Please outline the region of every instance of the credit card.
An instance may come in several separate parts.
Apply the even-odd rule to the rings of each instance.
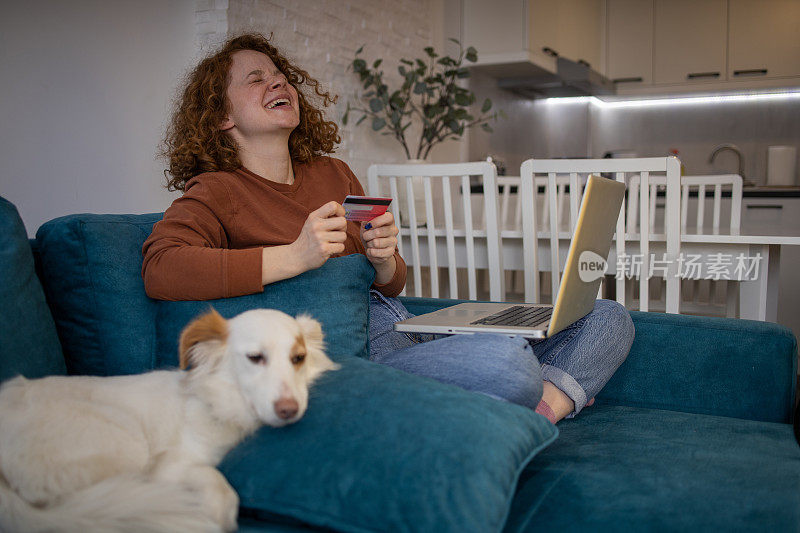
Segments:
[[[358,196],[348,195],[342,204],[346,211],[345,218],[351,221],[369,221],[385,213],[393,199],[389,198]]]

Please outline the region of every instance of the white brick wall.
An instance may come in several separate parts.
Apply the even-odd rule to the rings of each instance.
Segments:
[[[441,30],[433,25],[442,17],[435,11],[442,8],[441,0],[197,0],[197,26],[200,45],[207,48],[220,41],[225,32],[229,36],[246,31],[258,31],[266,35],[273,33],[273,43],[289,58],[321,82],[326,89],[339,96],[338,104],[327,108],[326,117],[339,123],[342,142],[334,155],[347,162],[365,185],[368,166],[375,162],[400,162],[405,160],[405,155],[399,143],[391,137],[376,134],[366,121],[356,129],[353,120],[345,128],[340,122],[348,100],[352,99],[359,86],[357,76],[348,68],[358,47],[365,45],[362,57],[370,63],[378,58],[383,58],[387,80],[398,80],[397,67],[400,58],[424,57],[424,48],[440,38]],[[457,149],[442,147],[431,152],[433,157],[443,153],[446,160],[457,160]]]
[[[195,48],[199,53],[199,57],[202,57],[225,41],[227,37],[228,27],[228,17],[227,13],[229,7],[228,0],[195,0]]]

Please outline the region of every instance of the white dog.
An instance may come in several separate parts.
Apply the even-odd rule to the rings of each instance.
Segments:
[[[215,466],[229,450],[263,424],[282,426],[301,419],[307,407],[309,385],[322,373],[339,367],[324,354],[321,325],[307,316],[291,317],[276,310],[252,310],[227,321],[213,310],[190,323],[180,335],[180,367],[189,371],[157,371],[140,375],[112,377],[51,377],[35,380],[16,378],[0,387],[0,530],[7,532],[82,532],[235,531],[239,498]]]

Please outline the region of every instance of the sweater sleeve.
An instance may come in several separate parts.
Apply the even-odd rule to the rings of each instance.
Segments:
[[[225,226],[233,223],[234,209],[228,193],[223,184],[212,177],[194,184],[168,208],[162,220],[155,225],[153,231],[143,245],[143,263],[142,272],[146,293],[152,298],[166,300],[203,300],[238,296],[262,291],[262,248],[229,249],[228,232],[233,229]]]
[[[398,250],[395,250],[396,268],[395,272],[391,280],[384,284],[373,283],[372,288],[389,297],[394,297],[398,296],[405,286],[407,273],[407,268],[405,263]],[[362,186],[350,168],[342,162],[341,164],[345,167],[347,173],[350,177],[351,181],[351,194],[361,196],[366,195]]]

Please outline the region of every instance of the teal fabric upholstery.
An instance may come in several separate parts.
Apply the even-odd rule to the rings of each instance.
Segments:
[[[3,317],[0,321],[0,382],[17,375],[33,378],[56,374],[64,374],[66,370],[61,348],[54,323],[48,308],[43,290],[35,271],[33,255],[24,225],[15,206],[0,196],[0,281],[0,307]]]
[[[51,220],[40,227],[37,236],[43,278],[48,298],[63,346],[68,370],[72,374],[113,375],[137,373],[153,369],[155,360],[156,327],[155,316],[157,304],[145,294],[140,274],[142,245],[160,214],[141,215],[72,215]]]
[[[147,215],[75,215],[48,222],[37,233],[43,274],[72,373],[104,375],[139,372],[177,364],[177,339],[184,325],[212,305],[226,318],[255,307],[277,308],[291,314],[308,313],[322,322],[330,357],[343,365],[340,370],[326,374],[313,389],[308,412],[300,422],[282,429],[265,428],[231,452],[221,467],[240,496],[245,511],[258,516],[282,516],[301,523],[353,531],[395,530],[458,531],[499,531],[504,524],[519,473],[535,454],[556,438],[557,430],[544,418],[527,409],[368,362],[368,290],[375,272],[363,254],[328,260],[322,268],[268,286],[261,294],[204,302],[162,302],[147,298],[140,274],[142,245],[160,214]]]
[[[768,322],[655,313],[631,312],[637,333],[630,355],[598,397],[598,403],[616,404],[708,414],[771,422],[791,422],[796,384],[797,340],[788,328]]]
[[[800,448],[792,437],[792,426],[785,424],[621,406],[595,406],[587,408],[578,418],[559,422],[559,439],[539,455],[522,474],[505,532],[536,531],[797,531],[800,523]]]
[[[791,331],[782,326],[767,322],[656,313],[630,312],[637,333],[628,357],[596,399],[598,404],[623,405],[725,416],[770,422],[791,422],[795,397],[797,342]],[[458,303],[455,299],[403,298],[404,303],[411,313],[420,314]]]
[[[264,428],[229,454],[220,467],[239,494],[244,511],[268,518],[275,514],[288,514],[305,523],[345,531],[402,531],[481,532],[499,531],[504,525],[519,473],[539,451],[556,439],[556,428],[530,410],[355,358],[345,359],[340,370],[327,374],[312,392],[311,407],[302,421],[283,429]]]
[[[146,295],[141,275],[141,246],[161,214],[141,215],[72,215],[53,220],[43,225],[37,233],[43,276],[46,282],[48,296],[63,343],[68,368],[71,374],[111,375],[139,373],[163,366],[177,366],[177,342],[181,329],[194,317],[212,306],[227,318],[249,309],[262,307],[279,309],[293,315],[304,312],[321,321],[333,358],[346,355],[367,356],[368,298],[366,289],[372,282],[374,271],[364,256],[354,255],[329,261],[321,268],[275,284],[262,293],[235,298],[198,302],[169,302],[152,300]]]

